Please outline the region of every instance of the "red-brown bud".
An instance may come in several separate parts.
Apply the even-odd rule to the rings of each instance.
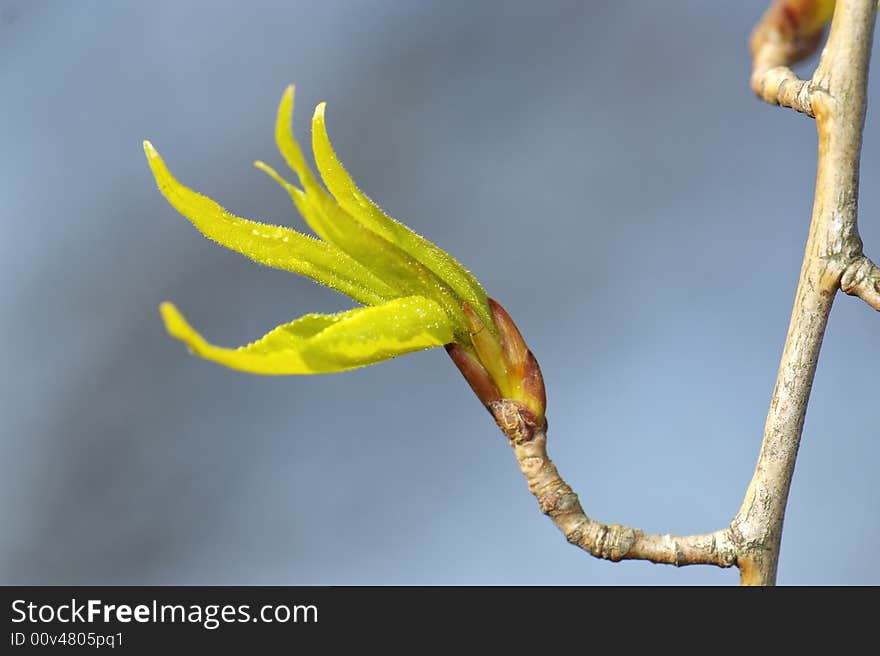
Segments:
[[[510,438],[519,441],[531,438],[535,431],[545,427],[546,394],[541,371],[536,359],[526,345],[518,328],[503,307],[493,299],[488,299],[494,331],[485,326],[470,306],[464,303],[463,310],[471,325],[471,345],[452,344],[446,346],[447,351],[477,396],[494,416],[499,425]]]
[[[488,373],[474,353],[461,345],[454,343],[446,345],[447,352],[481,402],[488,407],[490,403],[500,400],[502,397],[497,387]]]
[[[792,65],[811,55],[820,44],[824,33],[824,26],[831,17],[835,4],[833,0],[774,0],[752,33],[750,44],[753,57],[757,57],[765,47],[773,51],[778,64]]]

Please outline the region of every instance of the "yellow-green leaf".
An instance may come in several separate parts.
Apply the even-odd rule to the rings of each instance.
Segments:
[[[209,343],[192,328],[176,308],[171,303],[163,303],[160,308],[168,333],[186,344],[196,355],[234,369],[258,374],[275,375],[333,373],[371,364],[410,352],[446,344],[453,341],[452,323],[441,307],[430,299],[418,296],[397,298],[382,305],[356,309],[334,315],[310,314],[276,328],[254,343],[235,349],[222,348]]]
[[[362,303],[371,304],[381,303],[397,295],[396,291],[356,260],[332,245],[312,238],[288,228],[268,225],[238,217],[227,212],[213,200],[185,186],[175,179],[156,150],[150,143],[145,141],[144,146],[148,161],[160,190],[173,207],[191,221],[203,235],[262,264],[303,275],[339,291]]]
[[[438,302],[457,325],[458,333],[463,336],[467,331],[461,303],[449,286],[414,257],[357,221],[328,194],[321,189],[309,189],[304,191],[287,181],[268,165],[262,162],[255,162],[256,166],[268,174],[289,193],[297,209],[306,221],[320,236],[375,272],[390,286],[404,295],[415,295],[426,296]]]
[[[434,288],[441,284],[439,280],[426,287],[418,281],[419,273],[413,259],[408,257],[392,244],[374,233],[342,209],[323,188],[312,173],[292,132],[295,88],[291,85],[286,89],[278,110],[275,135],[278,148],[289,167],[294,171],[299,179],[302,189],[289,182],[268,165],[259,161],[254,164],[287,190],[304,220],[320,238],[336,246],[377,273],[391,285],[404,294],[424,294],[434,297],[438,291]]]
[[[279,106],[276,118],[275,133],[276,144],[286,163],[296,174],[306,194],[322,201],[333,202],[331,198],[316,179],[306,161],[292,131],[295,87],[291,85],[286,88]],[[304,220],[318,237],[333,244],[326,217],[321,213],[304,212],[301,207],[297,205]],[[299,189],[288,182],[266,164],[257,161],[256,165],[267,173],[288,190],[296,203],[296,197],[291,189]]]
[[[284,160],[291,169],[296,172],[305,190],[312,188],[320,189],[320,186],[312,173],[292,132],[292,121],[293,117],[295,89],[294,85],[289,85],[285,90],[278,108],[276,116],[275,133],[276,144]]]
[[[463,300],[471,305],[484,323],[494,331],[486,293],[480,284],[461,264],[445,251],[388,215],[373,201],[359,189],[339,160],[328,136],[325,120],[326,103],[320,103],[315,110],[312,125],[312,143],[317,167],[327,188],[341,206],[364,225],[399,247],[420,262],[441,279]]]
[[[275,134],[277,146],[288,166],[297,174],[302,188],[296,187],[263,162],[256,162],[257,166],[269,175],[288,191],[303,218],[319,237],[333,244],[381,276],[384,280],[404,294],[426,295],[441,304],[456,324],[458,334],[463,337],[468,330],[461,308],[462,301],[472,297],[478,313],[483,316],[487,307],[485,294],[477,282],[473,281],[482,296],[471,291],[464,298],[445,280],[415,254],[407,250],[361,221],[363,211],[354,216],[324,190],[311,171],[295,138],[292,129],[295,90],[292,85],[285,90],[277,112]],[[429,242],[421,240],[450,261],[455,262],[451,257]],[[422,239],[395,221],[393,222],[416,239]],[[487,314],[488,325],[492,326],[491,319]]]

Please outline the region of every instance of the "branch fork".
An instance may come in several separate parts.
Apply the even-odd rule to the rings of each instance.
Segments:
[[[880,268],[864,255],[860,256],[851,261],[841,277],[841,288],[846,294],[859,297],[875,310],[880,311]]]

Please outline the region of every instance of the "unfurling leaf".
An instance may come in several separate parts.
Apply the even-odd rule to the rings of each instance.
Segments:
[[[169,333],[186,344],[199,356],[234,369],[258,374],[275,375],[332,373],[368,365],[404,354],[449,343],[452,339],[451,324],[442,309],[430,299],[415,296],[396,299],[382,305],[356,309],[333,315],[308,314],[290,323],[279,326],[249,345],[233,349],[212,345],[196,332],[172,304],[164,303],[160,308]]]

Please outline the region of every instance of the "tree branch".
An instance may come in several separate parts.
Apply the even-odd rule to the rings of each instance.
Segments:
[[[550,517],[568,541],[596,557],[616,561],[627,559],[638,559],[674,565],[712,564],[722,567],[731,567],[736,561],[736,550],[729,529],[705,535],[677,536],[647,534],[640,530],[618,525],[610,525],[596,521],[586,515],[576,494],[561,477],[546,451],[546,432],[538,431],[531,438],[513,443],[516,457],[530,490],[537,499],[541,510]]]
[[[737,558],[743,584],[775,584],[785,510],[819,352],[833,300],[846,271],[864,257],[857,227],[857,208],[860,154],[866,107],[866,87],[876,8],[875,0],[837,0],[828,41],[810,86],[810,104],[816,117],[818,136],[818,164],[813,211],[800,279],[756,469],[741,508],[730,525],[744,542]]]
[[[858,296],[880,311],[880,269],[863,255],[857,225],[859,163],[865,114],[868,66],[876,12],[876,0],[837,0],[828,41],[812,80],[800,80],[787,66],[808,55],[820,43],[825,17],[816,18],[822,0],[776,0],[756,28],[751,43],[753,58],[752,88],[767,102],[790,107],[816,118],[819,154],[813,211],[799,282],[756,468],[739,511],[726,529],[693,536],[649,535],[637,529],[597,522],[586,515],[574,491],[563,480],[547,454],[545,425],[533,427],[517,403],[501,401],[490,408],[514,449],[517,461],[542,511],[549,516],[569,541],[596,557],[612,560],[639,559],[676,565],[709,564],[722,567],[739,566],[742,585],[771,585],[775,583],[785,510],[819,353],[832,304],[838,289]]]

